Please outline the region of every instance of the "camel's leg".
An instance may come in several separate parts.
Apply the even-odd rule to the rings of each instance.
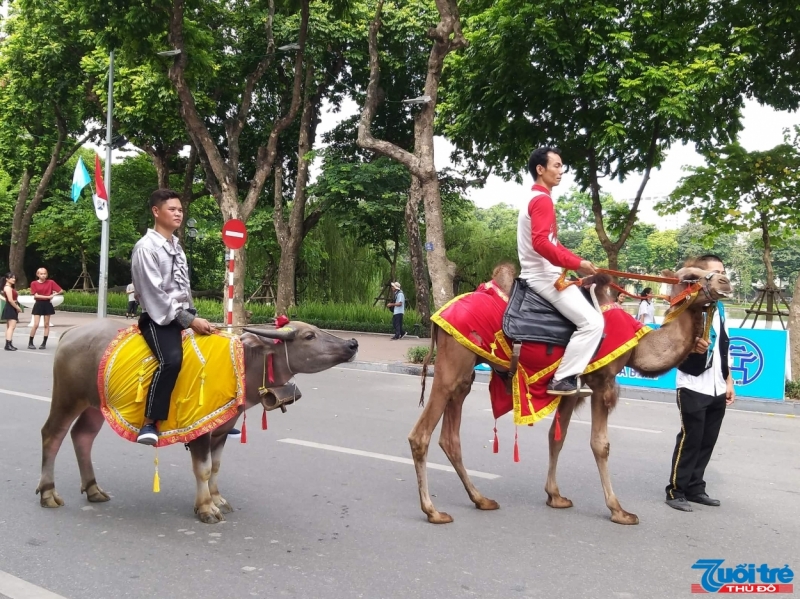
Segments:
[[[233,509],[226,499],[221,496],[218,489],[218,475],[221,463],[221,458],[228,435],[225,433],[215,437],[211,436],[211,474],[208,482],[208,486],[212,502],[222,513],[232,513]]]
[[[606,505],[612,511],[611,520],[616,523],[623,524],[638,524],[638,517],[634,514],[629,513],[622,509],[617,498],[614,493],[608,469],[608,458],[610,451],[610,445],[607,433],[607,429],[609,409],[607,403],[613,404],[616,402],[606,402],[602,393],[595,392],[591,399],[592,416],[591,448],[596,460],[605,497]]]
[[[548,496],[546,504],[554,508],[568,508],[573,506],[573,502],[560,494],[556,479],[556,475],[558,459],[565,440],[572,415],[577,402],[577,397],[563,396],[560,402],[558,410],[558,415],[561,431],[561,440],[555,441],[555,431],[556,423],[555,416],[549,431],[549,466],[545,489]]]
[[[212,524],[225,520],[222,514],[212,500],[208,484],[212,469],[211,446],[211,435],[207,433],[192,441],[189,445],[192,458],[193,470],[196,478],[197,488],[194,510],[200,520],[205,523]]]
[[[91,456],[91,451],[93,443],[104,422],[104,418],[100,410],[90,406],[80,416],[71,430],[71,435],[81,475],[81,493],[86,492],[88,501],[93,502],[104,502],[109,500],[110,496],[103,491],[96,482]]]
[[[55,490],[54,477],[54,467],[57,454],[63,441],[73,422],[88,406],[88,402],[80,401],[71,406],[61,406],[69,401],[56,398],[56,389],[54,388],[50,414],[41,431],[42,437],[42,468],[40,480],[35,493],[40,494],[40,503],[41,507],[54,508],[63,506],[64,502]]]
[[[459,476],[470,498],[478,509],[485,510],[494,510],[499,508],[498,503],[483,496],[472,483],[463,464],[460,437],[460,428],[463,403],[467,393],[455,398],[446,404],[439,443],[441,447]]]

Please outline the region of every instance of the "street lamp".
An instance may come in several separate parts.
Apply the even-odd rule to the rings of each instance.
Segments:
[[[428,95],[424,95],[419,97],[410,99],[403,100],[400,102],[407,104],[427,104],[433,99]]]
[[[187,234],[189,238],[188,245],[188,272],[190,287],[191,289],[192,273],[192,263],[193,253],[192,251],[194,240],[198,235],[198,231],[196,227],[197,223],[196,219],[190,218],[187,222]]]
[[[158,56],[165,57],[171,57],[179,55],[182,51],[179,49],[174,49],[172,50],[162,51],[157,53]]]
[[[286,45],[277,48],[277,50],[282,51],[296,51],[301,49],[300,44],[295,42],[295,43],[286,44]]]

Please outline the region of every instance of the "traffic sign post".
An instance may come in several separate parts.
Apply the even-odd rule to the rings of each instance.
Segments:
[[[228,293],[226,311],[226,317],[227,331],[233,333],[233,311],[234,283],[235,251],[242,248],[245,244],[247,239],[247,233],[245,225],[240,219],[230,219],[224,225],[222,231],[222,240],[228,250]]]

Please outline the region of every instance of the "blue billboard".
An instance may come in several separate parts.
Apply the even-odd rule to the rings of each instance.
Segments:
[[[786,331],[780,330],[730,328],[730,353],[731,373],[736,389],[737,396],[783,401],[786,373],[788,335]],[[673,369],[664,375],[654,378],[643,377],[626,366],[617,377],[619,385],[672,390],[676,389],[677,370]]]

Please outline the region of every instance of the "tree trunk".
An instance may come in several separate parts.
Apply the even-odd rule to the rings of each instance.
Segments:
[[[604,248],[607,254],[608,260],[608,268],[611,270],[619,270],[619,248],[612,245],[612,246]]]
[[[28,288],[28,282],[27,277],[24,271],[24,263],[25,251],[27,243],[27,233],[23,234],[23,225],[25,209],[30,191],[31,172],[27,167],[23,173],[20,183],[20,188],[16,202],[13,216],[10,248],[9,255],[9,270],[16,275],[16,288],[21,289]]]
[[[767,328],[771,329],[773,320],[775,289],[775,275],[771,259],[771,245],[768,226],[767,216],[765,212],[761,212],[760,217],[762,234],[763,250],[763,260],[766,270],[766,277],[765,288],[767,303],[767,312],[766,316]]]
[[[275,315],[286,314],[288,309],[296,304],[296,297],[295,278],[300,246],[298,243],[296,247],[282,247],[278,270],[278,277],[275,310]]]
[[[416,308],[422,317],[424,330],[429,328],[431,315],[430,308],[429,287],[425,269],[425,262],[419,227],[419,205],[421,201],[421,186],[418,179],[412,176],[411,185],[405,208],[405,221],[408,239],[411,269],[416,291]]]
[[[793,380],[800,380],[800,277],[798,277],[794,288],[788,323],[790,346],[791,369]]]
[[[89,276],[85,251],[81,248],[81,260],[82,270],[81,274],[83,281],[83,291],[88,291],[92,289],[89,285]]]
[[[433,249],[427,251],[428,259],[428,269],[430,275],[434,307],[438,309],[453,297],[453,282],[455,275],[455,265],[447,258],[444,240],[444,227],[439,182],[434,171],[434,177],[422,182],[421,190],[425,209],[426,237],[427,243],[432,245]]]

